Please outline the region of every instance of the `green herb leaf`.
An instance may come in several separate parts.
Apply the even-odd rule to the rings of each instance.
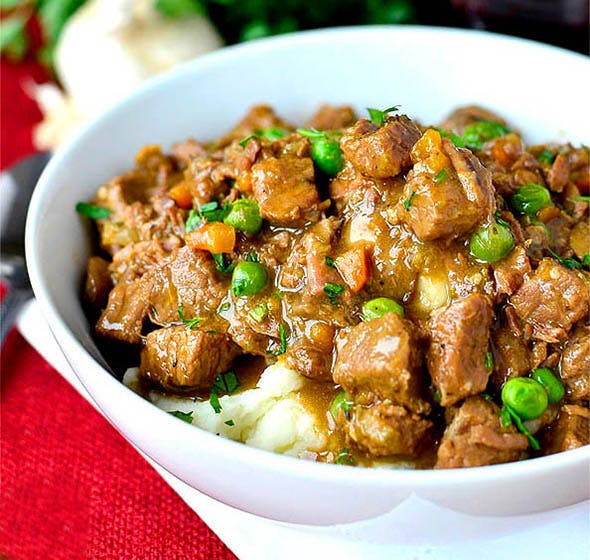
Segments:
[[[253,308],[249,312],[250,317],[259,323],[268,315],[268,307],[266,303],[260,303]]]
[[[522,420],[514,410],[509,406],[505,404],[500,411],[500,420],[503,427],[509,425],[508,421],[511,420],[519,431],[527,437],[530,447],[535,450],[540,450],[541,447],[538,441],[532,434],[524,424]]]
[[[413,191],[410,195],[409,197],[403,204],[406,211],[409,211],[410,208],[414,197],[416,195],[416,191]]]
[[[220,312],[225,312],[229,310],[231,306],[229,302],[225,302],[220,306],[219,311]]]
[[[279,127],[269,127],[271,128],[260,130],[255,131],[256,136],[271,141],[283,138],[291,133],[289,131]]]
[[[448,176],[448,171],[445,169],[443,169],[437,173],[434,177],[434,182],[438,183],[444,181]]]
[[[473,150],[480,150],[485,143],[495,138],[503,136],[509,133],[511,131],[499,122],[482,120],[469,125],[464,130],[462,139],[466,147],[467,147]]]
[[[442,138],[447,138],[457,147],[465,147],[465,144],[462,138],[456,134],[450,131],[445,130],[438,127],[432,127],[439,132]]]
[[[246,254],[245,260],[248,262],[254,262],[258,263],[259,261],[259,257],[257,253],[252,251]]]
[[[577,196],[573,198],[575,199],[573,200],[578,201],[585,202],[590,204],[590,196]]]
[[[223,423],[230,427],[235,425],[233,420],[231,419],[228,420]]]
[[[190,424],[192,424],[193,420],[193,411],[190,411],[186,413],[181,411],[175,410],[177,411],[169,411],[169,414],[178,418]]]
[[[281,323],[278,328],[279,330],[280,345],[279,350],[275,351],[267,351],[267,353],[277,356],[281,355],[285,353],[287,349],[287,332],[285,326]]]
[[[217,390],[220,394],[221,392],[230,394],[234,392],[238,389],[240,385],[239,380],[234,370],[230,370],[226,372],[218,375],[213,385],[213,389]]]
[[[332,305],[336,305],[338,296],[339,296],[343,293],[345,289],[344,285],[331,282],[327,282],[324,287],[323,291],[328,297]]]
[[[240,141],[239,142],[240,146],[242,146],[242,148],[245,148],[248,142],[252,139],[256,138],[257,137],[255,134],[251,134],[247,136]]]
[[[218,253],[213,253],[212,256],[214,260],[216,267],[218,271],[224,274],[230,274],[236,266],[236,263],[232,261],[229,256],[224,254]]]
[[[560,264],[569,269],[582,269],[583,263],[579,261],[572,257],[563,258],[558,255],[550,249],[548,250],[552,257],[556,259]]]
[[[155,8],[164,16],[168,18],[175,18],[184,17],[195,14],[206,14],[202,4],[197,0],[155,0]]]
[[[113,213],[110,209],[102,207],[96,205],[83,202],[78,202],[75,208],[77,212],[86,216],[92,219],[103,219],[111,215]]]
[[[492,371],[494,368],[493,354],[491,352],[487,352],[485,358],[486,367],[488,371]]]
[[[582,262],[583,266],[590,268],[590,253],[586,253],[583,257]]]
[[[494,215],[497,223],[505,227],[506,227],[510,228],[510,224],[501,217],[501,213],[498,211],[496,211]]]
[[[381,127],[385,122],[389,115],[388,114],[392,112],[398,111],[400,106],[396,105],[388,108],[384,110],[380,110],[373,108],[367,108],[371,122]]]
[[[199,210],[200,215],[208,221],[206,222],[217,222],[222,221],[226,217],[230,210],[230,206],[226,203],[222,209],[217,201],[212,201],[202,205]]]
[[[332,268],[336,268],[334,261],[334,259],[326,255],[325,260],[326,265]]]
[[[541,152],[537,158],[539,162],[548,164],[552,164],[556,157],[556,155],[551,151],[545,148]]]
[[[301,135],[308,138],[313,141],[314,140],[325,139],[329,135],[324,131],[319,131],[315,129],[300,128],[295,131]]]
[[[183,309],[183,305],[181,305],[178,309],[177,311],[180,318],[183,324],[185,324],[189,330],[190,330],[197,326],[197,324],[202,320],[199,318],[188,319],[184,317]]]
[[[202,217],[197,210],[191,209],[187,217],[185,224],[185,233],[195,230],[201,221]]]
[[[343,448],[337,456],[335,460],[335,464],[348,465],[354,465],[355,462],[353,457],[352,456],[349,452],[348,448]]]
[[[49,44],[54,45],[56,44],[62,29],[69,18],[84,4],[85,0],[45,0],[40,3],[38,12],[41,25],[43,29],[45,38]]]
[[[284,293],[279,290],[275,290],[274,295],[277,299],[282,300],[284,299]]]
[[[210,397],[209,401],[211,406],[216,414],[218,414],[221,412],[222,408],[220,404],[219,397],[217,392],[214,388],[210,393]]]

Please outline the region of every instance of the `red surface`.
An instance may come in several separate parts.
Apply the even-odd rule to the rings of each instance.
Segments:
[[[236,558],[121,436],[23,340],[17,332],[12,331],[2,349],[1,364],[0,420],[1,433],[0,482],[0,558],[12,560],[78,560],[82,559],[151,560],[225,560]],[[41,116],[35,104],[23,93],[22,84],[32,76],[41,82],[44,72],[33,63],[9,64],[1,62],[1,160],[3,168],[32,152],[31,129]]]

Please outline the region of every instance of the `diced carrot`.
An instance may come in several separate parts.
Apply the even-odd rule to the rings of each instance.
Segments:
[[[357,293],[361,291],[369,280],[370,272],[370,265],[366,246],[362,244],[358,244],[347,251],[335,259],[334,263],[345,283],[353,293]]]
[[[236,178],[235,187],[242,192],[252,192],[251,172],[245,171],[239,174]]]
[[[180,183],[171,188],[168,192],[168,196],[175,202],[178,207],[185,209],[191,209],[193,205],[193,198],[191,193],[186,183],[181,181]]]
[[[210,222],[190,232],[185,235],[185,242],[190,248],[204,250],[214,253],[231,253],[234,248],[236,240],[235,229],[221,222]]]

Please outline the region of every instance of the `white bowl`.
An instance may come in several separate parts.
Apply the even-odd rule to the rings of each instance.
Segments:
[[[466,514],[503,516],[539,512],[574,504],[589,498],[590,447],[521,462],[471,469],[424,471],[364,469],[313,463],[268,453],[229,441],[180,422],[130,391],[108,373],[92,339],[90,326],[80,305],[80,289],[85,263],[91,249],[90,239],[74,209],[76,201],[89,199],[100,183],[132,166],[134,153],[144,144],[157,143],[168,149],[172,142],[191,136],[211,140],[228,130],[251,105],[267,101],[291,122],[302,122],[321,102],[352,103],[362,112],[366,106],[384,107],[396,104],[425,123],[436,122],[458,104],[480,103],[498,112],[521,129],[528,141],[567,140],[590,143],[586,93],[590,90],[590,64],[585,57],[531,42],[477,32],[413,27],[375,27],[339,29],[295,34],[224,49],[187,64],[155,80],[96,119],[54,157],[37,185],[28,217],[26,246],[29,270],[34,290],[56,339],[78,377],[107,418],[130,441],[158,463],[195,488],[227,504],[272,519],[319,525],[363,520],[388,512],[411,494]]]

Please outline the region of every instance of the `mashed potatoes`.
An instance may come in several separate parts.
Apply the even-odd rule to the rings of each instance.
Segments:
[[[256,387],[236,394],[219,396],[221,411],[216,414],[209,401],[194,402],[192,398],[166,394],[158,390],[141,391],[137,368],[128,369],[123,380],[124,384],[145,397],[151,402],[165,411],[180,411],[186,413],[193,412],[192,424],[206,430],[255,447],[275,452],[304,458],[306,454],[322,451],[327,445],[327,434],[321,431],[314,415],[299,401],[297,392],[303,386],[304,380],[298,373],[278,363],[267,368],[263,373]]]

